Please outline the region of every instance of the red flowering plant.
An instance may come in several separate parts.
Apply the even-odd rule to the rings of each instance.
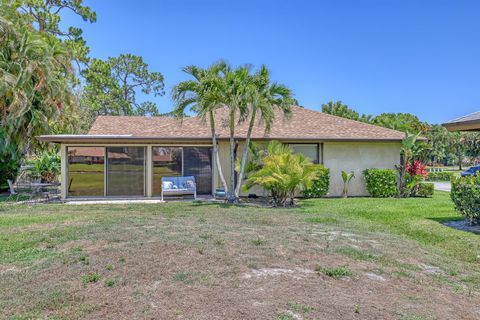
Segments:
[[[410,196],[414,196],[418,190],[420,182],[426,178],[428,173],[425,165],[416,159],[415,161],[407,163],[406,167],[406,171],[409,175],[405,177],[406,183],[406,187],[410,192]]]
[[[426,166],[418,160],[416,160],[412,163],[407,163],[406,170],[410,175],[411,176],[420,176],[424,178],[426,178],[428,173],[427,172]]]

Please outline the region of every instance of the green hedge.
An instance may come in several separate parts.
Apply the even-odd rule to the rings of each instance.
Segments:
[[[426,180],[431,181],[450,181],[454,174],[453,172],[429,172],[426,178]]]
[[[434,184],[432,183],[427,183],[423,182],[418,184],[415,194],[415,196],[422,197],[432,197],[434,193]]]
[[[480,224],[480,176],[476,177],[457,177],[452,179],[452,183],[450,195],[453,202],[457,211],[465,217],[470,223],[475,224]]]
[[[327,195],[329,189],[330,177],[330,172],[328,168],[320,168],[318,173],[318,177],[313,183],[312,187],[308,189],[304,190],[304,197],[307,198],[319,198],[324,196]]]
[[[397,172],[392,169],[379,169],[373,168],[371,169],[366,169],[364,172],[366,182],[366,186],[368,191],[372,197],[392,197],[398,194],[398,185]]]

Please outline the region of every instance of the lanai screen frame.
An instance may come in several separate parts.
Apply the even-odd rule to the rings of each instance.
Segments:
[[[153,194],[153,153],[152,151],[153,147],[187,147],[210,148],[211,164],[211,181],[212,189],[210,194],[213,194],[216,187],[216,164],[214,160],[213,147],[211,143],[200,144],[196,143],[163,143],[159,142],[139,143],[100,143],[96,142],[88,143],[82,142],[84,143],[61,143],[60,151],[61,153],[61,198],[64,199],[121,199],[134,199],[157,198],[161,197]],[[145,172],[144,176],[146,181],[145,188],[145,192],[144,196],[107,196],[105,190],[103,196],[68,196],[68,181],[69,177],[68,172],[68,153],[67,151],[69,147],[100,147],[104,148],[105,155],[104,156],[104,179],[106,179],[107,153],[106,147],[145,147]],[[104,180],[104,191],[106,188],[106,180]],[[182,156],[182,168],[183,166],[183,154]]]

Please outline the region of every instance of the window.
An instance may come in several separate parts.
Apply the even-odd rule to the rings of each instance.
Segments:
[[[182,156],[183,152],[181,147],[153,147],[152,150],[153,178],[153,188],[152,195],[157,196],[161,195],[161,178],[164,176],[182,176]]]
[[[107,196],[145,196],[145,155],[146,147],[107,147]]]
[[[298,153],[302,154],[308,158],[314,163],[321,163],[320,144],[291,144],[289,145],[295,153]]]
[[[68,167],[68,175],[67,196],[75,197],[82,196],[86,197],[91,196],[104,196],[104,171],[105,151],[105,147],[67,147]]]

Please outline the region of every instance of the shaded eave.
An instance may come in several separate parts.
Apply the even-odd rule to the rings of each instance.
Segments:
[[[112,144],[131,143],[141,143],[145,144],[156,143],[174,143],[178,142],[185,143],[211,143],[211,137],[159,137],[143,136],[121,135],[88,135],[43,135],[37,137],[40,141],[54,143],[80,143],[89,144],[108,143]],[[261,141],[278,140],[286,142],[319,142],[323,141],[340,142],[401,142],[402,139],[380,138],[355,138],[321,137],[264,137],[260,138],[256,137],[252,137],[252,141]],[[219,137],[218,140],[225,141],[229,139],[226,137]],[[236,140],[244,140],[246,137],[235,137]]]
[[[442,126],[446,128],[447,130],[452,132],[459,131],[480,131],[480,119],[475,119],[477,120],[459,121],[453,121],[442,124]]]

